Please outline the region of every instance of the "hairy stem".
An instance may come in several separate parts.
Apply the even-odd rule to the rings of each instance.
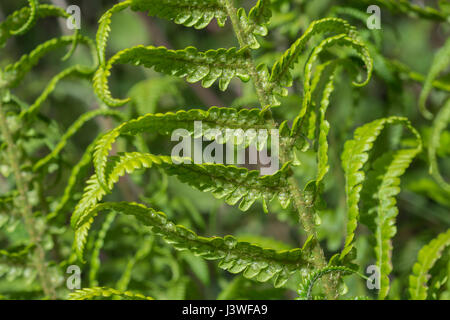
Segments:
[[[257,69],[251,55],[251,51],[249,48],[246,53],[247,62],[249,75],[250,75],[254,84],[258,98],[263,108],[271,105],[271,102],[269,98],[271,94],[266,92],[264,85],[265,80]],[[247,44],[245,42],[246,35],[244,29],[240,25],[237,14],[237,11],[233,4],[233,0],[222,0],[227,10],[228,16],[230,17],[233,27],[235,33],[241,48],[247,47]]]
[[[27,231],[30,237],[31,241],[35,246],[33,259],[33,263],[38,273],[43,290],[46,296],[52,299],[56,299],[56,293],[46,269],[47,267],[44,248],[42,247],[41,240],[41,236],[38,230],[35,229],[36,224],[34,219],[31,205],[28,200],[27,196],[28,192],[28,185],[23,176],[19,166],[19,157],[17,153],[17,148],[13,141],[9,127],[6,120],[6,116],[3,109],[2,100],[3,94],[0,94],[0,129],[7,145],[7,155],[9,163],[13,171],[20,199],[20,209],[25,225]]]
[[[307,204],[295,178],[292,177],[288,179],[290,192],[301,223],[308,237],[311,236],[316,240],[313,250],[313,261],[315,268],[320,269],[326,267],[327,263],[323,250],[317,240],[317,234],[315,226],[315,212],[312,204]],[[266,80],[257,69],[251,55],[250,49],[248,49],[247,57],[248,71],[254,84],[260,103],[263,108],[267,107],[271,105],[270,100],[271,93],[265,89],[269,87]],[[245,43],[246,35],[238,20],[237,11],[233,4],[233,0],[222,0],[226,8],[232,23],[234,31],[239,42],[240,47],[243,48],[248,45]],[[336,281],[329,276],[324,278],[326,295],[328,299],[333,299],[337,297]],[[283,164],[290,160],[289,151],[285,148],[281,148],[285,150],[280,150],[280,159]],[[278,125],[273,119],[274,127]]]

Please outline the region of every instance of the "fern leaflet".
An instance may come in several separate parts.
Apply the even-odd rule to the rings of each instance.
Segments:
[[[441,254],[446,247],[450,246],[450,229],[441,234],[426,245],[419,251],[417,261],[413,267],[413,271],[409,278],[409,292],[412,300],[426,300],[428,289],[427,284],[429,277],[428,273],[438,259],[440,258]]]

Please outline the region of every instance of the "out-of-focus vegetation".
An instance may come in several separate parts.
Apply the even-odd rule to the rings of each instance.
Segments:
[[[67,40],[65,45],[46,54],[26,75],[18,86],[8,88],[0,81],[4,121],[8,127],[16,149],[8,151],[8,141],[3,133],[0,144],[0,297],[7,299],[67,298],[70,291],[66,285],[68,265],[78,265],[81,269],[81,288],[105,287],[123,291],[128,290],[158,299],[294,299],[306,273],[295,272],[281,288],[275,288],[271,282],[262,283],[218,268],[218,262],[205,260],[190,251],[178,251],[134,217],[105,211],[96,218],[87,238],[83,264],[77,259],[73,246],[74,232],[70,224],[70,218],[94,169],[92,158],[94,139],[126,121],[151,113],[163,113],[194,109],[208,110],[211,106],[239,108],[262,108],[253,83],[232,79],[227,91],[220,91],[218,82],[209,88],[138,66],[127,64],[115,65],[108,80],[113,97],[131,97],[130,102],[118,108],[109,108],[94,92],[91,73],[81,77],[68,77],[61,80],[36,112],[21,116],[43,92],[53,77],[69,66],[81,65],[88,70],[94,62],[87,42],[80,41],[73,55],[65,61],[61,59],[70,48],[72,40]],[[425,3],[436,10],[416,11],[406,6],[392,5],[393,1],[271,0],[272,15],[266,37],[256,36],[261,48],[251,51],[256,64],[265,63],[271,68],[315,20],[330,17],[342,18],[354,26],[373,58],[374,72],[368,86],[356,87],[351,85],[354,69],[338,73],[326,118],[330,124],[328,158],[330,169],[323,181],[322,202],[316,216],[317,237],[327,259],[344,248],[347,226],[346,178],[341,159],[345,142],[354,138],[355,129],[377,119],[397,116],[406,117],[422,136],[423,148],[401,178],[401,191],[396,198],[398,213],[395,224],[397,231],[392,240],[392,266],[388,299],[410,299],[410,277],[420,249],[450,227],[450,191],[444,180],[450,181],[450,134],[447,123],[450,112],[443,110],[450,93],[449,63],[450,7],[448,1],[410,1],[422,8]],[[238,240],[277,250],[286,250],[302,247],[308,236],[299,220],[297,209],[292,205],[284,210],[278,201],[269,202],[267,215],[260,200],[244,212],[207,192],[198,191],[157,167],[122,177],[106,199],[110,202],[138,202],[166,214],[168,219],[195,231],[204,237],[234,235]],[[198,30],[128,9],[113,14],[105,55],[107,59],[120,51],[137,45],[160,46],[178,50],[192,45],[200,50],[240,47],[230,22],[219,28],[215,19],[205,28]],[[0,4],[0,44],[6,43],[0,51],[0,68],[3,77],[10,65],[48,40],[62,35],[71,36],[64,17],[40,18],[26,34],[7,37],[4,20],[13,12],[29,5],[27,1],[3,0]],[[292,125],[304,101],[305,65],[313,50],[324,38],[317,37],[307,44],[292,72],[294,81],[287,96],[279,97],[280,105],[272,108],[274,120]],[[39,1],[60,6],[75,4],[81,8],[81,34],[95,41],[100,17],[117,2],[76,0],[69,3],[62,1]],[[118,141],[112,152],[131,150],[169,155],[174,144],[154,131],[148,130],[140,138],[128,137]],[[439,260],[430,271],[433,276],[426,297],[432,299],[450,299],[450,262],[448,248],[438,254]],[[376,263],[373,229],[359,223],[355,243],[357,255],[355,262],[364,275],[368,266]],[[414,136],[395,125],[380,136],[371,154],[380,155],[385,151],[402,146],[415,147]],[[297,163],[293,168],[295,178],[302,189],[310,180],[315,179],[317,142],[307,152],[295,151]],[[377,297],[378,290],[368,290],[364,279],[352,274],[338,284],[342,299],[360,296]],[[367,7],[375,3],[381,7],[381,30],[369,30],[366,25]],[[68,139],[62,150],[49,157],[69,128],[83,115],[91,118]],[[431,85],[428,99],[421,98],[426,78],[440,55],[442,66]],[[25,195],[20,194],[10,153],[16,154],[23,181],[27,186]],[[335,56],[344,57],[349,52],[333,47],[319,57],[324,62]],[[235,1],[235,5],[250,10],[257,1]],[[428,152],[431,143],[436,150],[436,166]],[[370,203],[361,206],[361,216],[369,212]],[[441,119],[442,132],[436,133],[436,118]],[[21,212],[29,209],[28,223]],[[42,276],[49,278],[44,281],[50,288],[43,288]],[[79,174],[73,179],[73,168],[79,169]],[[45,265],[39,262],[39,253],[44,257]],[[70,182],[74,187],[64,192]],[[443,177],[436,175],[437,166]]]

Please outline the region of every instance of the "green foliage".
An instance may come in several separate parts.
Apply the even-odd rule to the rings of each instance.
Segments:
[[[36,1],[30,1],[31,7],[25,7],[17,11],[10,15],[4,20],[0,23],[0,47],[4,47],[8,39],[12,36],[19,33],[18,30],[24,30],[20,33],[25,33],[29,27],[31,27],[35,20],[39,18],[43,18],[53,16],[59,17],[63,17],[67,18],[68,14],[61,8],[50,5],[39,5],[37,8],[33,6]]]
[[[143,224],[152,228],[152,232],[161,236],[178,250],[189,250],[195,254],[209,260],[220,260],[219,267],[232,273],[238,273],[242,272],[245,277],[262,282],[266,282],[273,278],[275,287],[279,287],[285,284],[290,274],[307,269],[310,264],[310,241],[307,241],[302,249],[278,251],[267,249],[245,242],[237,241],[233,236],[207,238],[199,236],[192,231],[180,225],[176,225],[167,219],[164,213],[155,211],[140,204],[126,203],[105,203],[92,207],[90,212],[75,223],[75,241],[77,250],[82,254],[86,234],[96,215],[102,210],[111,210],[128,215],[132,215]]]
[[[420,97],[419,103],[420,105],[420,109],[424,117],[428,119],[432,119],[433,115],[426,109],[426,102],[430,92],[432,88],[432,84],[434,80],[438,77],[441,72],[447,68],[450,64],[450,40],[447,40],[443,47],[437,52],[430,70],[425,80],[422,91]]]
[[[106,180],[105,173],[108,156],[113,145],[119,136],[134,135],[148,131],[156,132],[163,135],[170,135],[175,129],[184,129],[198,138],[204,135],[206,130],[211,129],[216,129],[222,132],[222,138],[217,142],[225,143],[234,137],[226,134],[226,129],[241,129],[245,130],[252,129],[256,130],[263,129],[270,129],[274,126],[269,122],[268,113],[262,111],[258,109],[253,109],[249,110],[245,109],[239,111],[231,108],[221,108],[213,107],[206,111],[194,109],[187,111],[182,110],[175,113],[157,114],[148,114],[136,119],[125,122],[121,125],[103,136],[97,144],[94,159],[95,168],[99,181],[102,185],[106,185]],[[243,141],[233,140],[237,145],[245,143],[249,144],[253,141],[255,137],[249,137]],[[194,121],[202,121],[202,132],[195,132]]]
[[[194,27],[197,29],[203,29],[215,18],[219,26],[224,26],[227,19],[226,9],[221,0],[198,0],[194,1],[184,0],[159,0],[131,0],[131,8],[136,11],[146,11],[151,16],[156,16],[167,19],[179,24],[189,27]]]
[[[283,55],[275,64],[272,70],[270,78],[270,84],[274,87],[273,92],[282,96],[286,96],[288,92],[284,87],[288,87],[292,86],[293,81],[290,69],[293,69],[299,58],[300,53],[304,50],[308,41],[315,35],[330,32],[341,34],[350,34],[355,31],[350,24],[344,20],[335,18],[326,18],[313,22],[303,34]]]
[[[355,273],[355,271],[351,269],[344,267],[335,266],[331,266],[311,273],[304,277],[302,281],[299,285],[298,293],[299,295],[298,300],[312,300],[313,298],[312,292],[315,284],[323,277],[328,274],[333,273],[338,273],[342,275]]]
[[[389,289],[389,275],[392,270],[392,245],[391,240],[396,233],[395,219],[398,214],[395,197],[400,191],[400,178],[413,160],[422,149],[422,142],[419,134],[405,118],[392,117],[375,121],[355,130],[355,139],[346,142],[342,158],[342,162],[346,177],[346,188],[348,212],[347,234],[345,247],[341,255],[341,260],[354,246],[355,229],[360,218],[374,233],[375,251],[377,260],[376,264],[381,273],[379,297],[383,299],[387,296]],[[402,124],[414,134],[416,141],[416,148],[404,149],[393,152],[387,152],[373,162],[373,171],[367,179],[362,169],[369,159],[369,153],[373,147],[375,141],[379,136],[386,125]],[[363,185],[367,188],[366,192],[364,216],[360,214],[359,205]]]
[[[444,21],[447,20],[449,15],[439,11],[431,7],[427,6],[421,6],[417,4],[413,4],[412,1],[406,0],[376,0],[371,2],[366,0],[365,2],[370,2],[370,4],[379,4],[386,7],[390,10],[397,12],[405,13],[410,15],[427,19]]]
[[[99,25],[96,37],[96,43],[99,60],[101,66],[104,66],[106,64],[105,59],[105,54],[107,43],[108,38],[111,31],[110,25],[111,23],[111,19],[114,13],[117,13],[124,10],[130,6],[131,1],[124,1],[117,4],[110,9],[104,14],[102,16],[99,21]]]
[[[409,292],[411,299],[418,300],[423,300],[427,299],[428,288],[427,283],[429,279],[429,271],[440,257],[445,248],[450,245],[450,229],[446,232],[441,234],[426,245],[419,251],[417,261],[414,265],[412,273],[409,278]]]
[[[5,48],[0,63],[0,287],[0,297],[10,299],[68,299],[79,300],[112,299],[150,300],[154,299],[283,299],[298,291],[299,299],[367,299],[376,295],[355,276],[363,267],[375,263],[381,275],[378,299],[446,299],[450,298],[448,208],[449,185],[447,179],[449,149],[450,83],[446,70],[449,64],[449,40],[435,53],[426,30],[439,30],[438,41],[448,33],[449,9],[442,0],[433,7],[416,5],[406,0],[322,2],[254,0],[238,2],[231,0],[125,0],[98,13],[101,4],[85,4],[82,29],[68,36],[61,25],[62,36],[46,39],[49,33],[33,27],[45,17],[70,18],[65,9],[29,0],[27,7],[14,11],[13,5],[1,3],[0,14],[12,12],[0,22],[0,48]],[[248,153],[254,145],[281,165],[269,175],[260,174],[264,161],[239,165],[223,162],[198,163],[191,154],[171,155],[169,140],[210,141]],[[366,30],[366,3],[383,5],[383,30]],[[69,266],[82,266],[82,289],[69,292],[65,285]],[[411,265],[422,240],[441,234],[419,250],[416,264]],[[274,145],[276,137],[256,134],[277,130],[279,146]],[[426,76],[422,64],[435,56]],[[423,83],[420,97],[412,82]],[[243,131],[243,138],[229,133],[228,129]],[[358,232],[360,223],[368,227],[369,232]],[[428,100],[441,107],[425,108]],[[55,18],[42,27],[58,25]],[[421,35],[413,46],[409,38]],[[186,136],[173,136],[180,128]],[[398,223],[399,211],[406,216]],[[428,158],[420,152],[428,147]],[[66,55],[57,57],[69,45]]]
[[[18,62],[9,65],[5,67],[1,75],[1,82],[4,87],[11,88],[18,86],[25,76],[32,68],[38,64],[39,60],[51,51],[55,50],[64,46],[71,44],[75,41],[91,46],[92,44],[92,40],[82,35],[77,34],[73,36],[64,36],[46,41],[46,42],[38,46],[28,54],[22,56]],[[52,90],[56,84],[61,78],[66,76],[67,72],[54,77],[49,86],[38,99],[39,103],[33,109],[38,108],[38,106],[48,95]],[[84,74],[92,72],[91,69],[87,69],[82,67],[77,67],[76,71]],[[71,69],[70,73],[75,71]]]
[[[439,147],[441,139],[441,135],[444,130],[448,125],[450,121],[450,101],[449,99],[439,112],[434,121],[429,145],[428,150],[428,154],[430,165],[430,173],[434,178],[437,183],[447,192],[450,193],[450,184],[446,182],[440,173],[438,164],[437,160],[436,151]]]
[[[38,0],[28,0],[30,8],[28,13],[29,15],[27,20],[20,28],[16,30],[12,30],[11,33],[13,35],[18,35],[23,34],[29,30],[34,22],[35,22],[39,5],[39,4]]]
[[[61,138],[61,139],[52,152],[45,157],[41,159],[34,165],[33,170],[36,171],[45,166],[60,153],[60,152],[66,145],[68,141],[85,123],[94,118],[98,116],[110,116],[115,117],[118,119],[123,119],[122,115],[118,112],[110,110],[106,110],[98,109],[86,113],[81,116],[77,119]]]
[[[160,167],[170,175],[175,175],[183,182],[187,183],[199,190],[212,192],[216,198],[224,198],[228,204],[233,205],[241,200],[239,208],[245,212],[257,199],[262,198],[266,204],[276,197],[285,209],[290,203],[289,193],[287,189],[286,177],[290,172],[288,163],[279,171],[273,175],[260,177],[258,172],[232,166],[227,166],[216,164],[193,165],[173,163],[170,157],[141,153],[125,153],[117,157],[113,157],[107,164],[106,184],[103,188],[96,174],[92,176],[85,191],[72,216],[71,222],[73,227],[85,214],[86,210],[96,205],[109,192],[113,189],[115,183],[126,173],[130,174],[137,170],[154,166]]]
[[[206,52],[200,52],[194,47],[189,47],[183,50],[169,50],[163,47],[143,46],[138,46],[133,48],[123,50],[119,52],[110,59],[104,67],[99,68],[94,77],[94,87],[97,94],[102,101],[106,104],[114,107],[122,105],[130,101],[129,99],[121,100],[112,98],[108,85],[108,78],[110,71],[114,64],[132,64],[137,66],[142,65],[148,68],[153,68],[157,71],[165,74],[184,78],[191,83],[202,81],[202,86],[206,88],[210,87],[215,81],[219,80],[219,85],[221,90],[226,90],[230,82],[234,77],[238,77],[243,81],[248,81],[249,78],[245,71],[245,63],[243,52],[234,48],[228,49],[210,50]]]
[[[244,9],[240,8],[237,12],[237,15],[239,20],[239,24],[242,29],[245,36],[244,40],[250,48],[257,49],[261,46],[255,36],[265,36],[268,34],[267,25],[271,19],[272,13],[270,7],[270,0],[258,0],[257,4],[250,10],[248,17],[247,16]]]
[[[369,152],[373,147],[374,143],[386,125],[398,124],[402,124],[414,134],[417,141],[417,147],[398,151],[396,155],[379,162],[379,170],[387,170],[380,178],[386,178],[386,185],[380,184],[379,197],[387,197],[387,202],[382,204],[387,206],[386,210],[395,210],[394,203],[390,197],[397,195],[399,181],[397,178],[402,175],[412,160],[422,150],[422,144],[420,136],[406,118],[391,117],[374,121],[359,128],[355,132],[354,139],[346,142],[342,156],[342,163],[346,179],[346,189],[348,213],[347,234],[344,251],[343,249],[341,256],[342,259],[354,246],[354,242],[355,232],[360,215],[359,207],[359,203],[362,187],[365,180],[365,174],[362,169],[369,159]],[[392,221],[385,218],[394,218],[396,214],[380,218],[386,225],[389,230],[379,240],[388,240],[393,236],[392,231]],[[381,202],[386,199],[382,198],[378,200]]]
[[[141,294],[137,294],[129,291],[120,291],[112,288],[100,287],[94,287],[90,288],[86,288],[79,290],[77,290],[69,295],[69,300],[92,300],[96,298],[108,298],[112,299],[115,298],[119,298],[122,300],[154,300],[153,298],[145,296]]]
[[[99,232],[92,251],[90,265],[89,280],[90,286],[98,286],[97,275],[98,271],[100,268],[101,261],[100,258],[100,252],[104,244],[107,233],[115,219],[116,215],[115,211],[107,215],[100,231]]]

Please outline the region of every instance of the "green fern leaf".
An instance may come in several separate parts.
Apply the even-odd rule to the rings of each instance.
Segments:
[[[324,39],[317,47],[315,47],[305,67],[305,79],[304,94],[302,110],[300,111],[299,118],[302,118],[306,112],[311,100],[311,85],[310,87],[313,71],[313,66],[322,51],[334,45],[345,46],[352,48],[365,63],[367,70],[367,76],[365,81],[359,83],[354,80],[353,85],[358,86],[365,86],[370,80],[373,69],[373,62],[368,49],[363,43],[355,39],[349,37],[343,34]]]
[[[373,4],[379,4],[384,6],[388,8],[394,12],[405,13],[411,16],[440,21],[445,21],[448,19],[448,15],[445,14],[445,12],[441,12],[431,7],[414,4],[409,0],[365,0],[366,3]]]
[[[1,77],[0,82],[4,83],[7,88],[13,88],[17,86],[25,76],[39,61],[43,57],[51,51],[65,46],[69,44],[73,44],[74,38],[78,38],[79,42],[84,44],[89,47],[92,43],[91,39],[78,34],[73,36],[64,36],[46,41],[45,43],[41,44],[28,54],[22,56],[18,62],[6,66]]]
[[[249,17],[249,21],[253,22],[255,26],[255,28],[259,26],[260,27],[264,28],[265,29],[259,30],[257,30],[256,34],[258,34],[262,36],[265,36],[268,30],[263,27],[269,23],[272,16],[272,12],[270,7],[271,5],[271,0],[258,0],[257,4],[250,10],[248,17]]]
[[[299,285],[299,288],[297,292],[299,296],[297,300],[313,300],[312,291],[314,286],[316,282],[326,275],[332,273],[338,273],[342,275],[347,275],[351,274],[356,273],[356,271],[346,267],[340,266],[330,266],[317,271],[312,272],[303,278]]]
[[[131,1],[129,0],[128,1],[124,1],[117,4],[103,14],[99,21],[99,25],[98,30],[96,36],[96,41],[98,53],[98,57],[100,65],[104,66],[106,62],[105,58],[107,42],[111,31],[110,25],[113,14],[117,13],[126,9],[131,5]]]
[[[89,165],[92,159],[92,155],[95,148],[96,144],[100,138],[100,136],[89,145],[81,158],[77,164],[73,168],[70,175],[62,196],[55,208],[46,218],[50,220],[58,216],[73,196],[74,189],[82,174],[83,169]]]
[[[208,88],[217,80],[219,80],[219,86],[222,91],[226,90],[231,80],[236,76],[245,82],[249,80],[247,69],[247,65],[244,54],[246,50],[237,50],[236,48],[226,49],[210,50],[206,52],[199,52],[195,47],[188,47],[183,50],[169,50],[164,47],[142,46],[137,46],[119,52],[110,59],[106,65],[99,68],[94,77],[94,87],[95,91],[101,100],[110,106],[120,106],[128,102],[129,99],[122,100],[112,98],[108,85],[108,79],[112,66],[117,63],[126,64],[142,65],[148,68],[153,68],[157,71],[165,74],[184,78],[191,83],[202,81],[202,86]]]
[[[178,250],[189,250],[195,254],[209,260],[220,260],[219,267],[232,273],[238,273],[242,272],[245,277],[262,282],[266,282],[273,278],[276,287],[282,286],[293,272],[309,269],[309,259],[310,241],[307,241],[302,249],[278,251],[263,248],[246,242],[239,242],[233,236],[207,238],[199,236],[192,231],[168,220],[164,213],[155,211],[142,205],[133,203],[104,203],[93,207],[89,213],[75,224],[76,237],[84,238],[94,218],[102,210],[113,210],[123,214],[134,216],[141,223],[152,228],[152,232],[161,236]],[[82,246],[76,250],[82,254],[85,240],[77,240],[75,244]]]
[[[286,96],[288,92],[286,88],[292,86],[293,81],[290,69],[293,69],[305,47],[309,40],[314,36],[320,34],[332,33],[337,34],[351,34],[356,31],[349,23],[344,20],[337,18],[327,18],[319,20],[313,22],[299,39],[292,45],[274,65],[270,77],[270,82],[273,87],[273,92],[278,95],[282,96]]]
[[[242,30],[241,34],[244,38],[243,40],[246,45],[253,49],[258,49],[260,46],[256,38],[256,35],[265,36],[268,34],[267,25],[270,20],[272,16],[272,12],[270,8],[270,0],[259,0],[255,6],[250,10],[248,17],[247,16],[244,8],[240,8],[237,12],[237,16]]]
[[[48,164],[52,159],[56,158],[61,151],[66,145],[71,137],[77,133],[84,124],[98,116],[110,116],[120,120],[124,120],[122,114],[116,111],[110,110],[105,110],[100,109],[86,112],[78,118],[71,126],[61,138],[59,142],[50,154],[39,160],[33,167],[33,171],[37,171]]]
[[[240,201],[239,206],[240,210],[245,211],[249,209],[257,199],[262,198],[265,204],[273,200],[272,199],[277,198],[283,208],[287,208],[290,203],[290,197],[288,189],[287,179],[290,174],[290,163],[286,163],[280,170],[273,175],[267,176],[259,176],[259,171],[249,171],[245,168],[241,168],[216,164],[192,165],[186,164],[175,165],[167,164],[163,166],[168,174],[177,176],[183,182],[203,192],[211,192],[218,199],[225,199],[226,204],[233,205]]]
[[[141,294],[133,293],[129,291],[120,291],[112,288],[100,287],[94,287],[90,288],[86,288],[75,291],[69,294],[69,300],[91,300],[97,298],[105,298],[112,299],[118,297],[124,300],[154,300],[153,298],[145,296]]]
[[[49,96],[55,89],[57,84],[63,79],[70,76],[75,76],[80,78],[84,78],[88,79],[93,73],[94,69],[78,65],[75,65],[64,70],[52,78],[47,86],[33,104],[26,110],[22,111],[21,117],[25,119],[29,119],[36,114],[42,105]]]
[[[323,179],[329,169],[328,160],[328,141],[327,141],[330,128],[329,122],[325,119],[325,115],[328,107],[330,103],[330,97],[334,89],[334,83],[336,70],[336,66],[332,66],[331,74],[328,78],[326,83],[319,109],[319,126],[318,149],[317,155],[318,165],[317,172],[316,184],[319,184]]]
[[[186,129],[189,133],[194,134],[194,122],[197,121],[202,121],[202,127],[204,131],[195,134],[203,136],[206,129],[217,129],[222,131],[222,136],[227,138],[226,129],[240,129],[245,130],[252,129],[257,130],[264,129],[268,130],[273,128],[269,121],[268,114],[258,109],[246,109],[238,110],[231,108],[224,108],[212,107],[207,111],[195,109],[187,111],[182,110],[175,113],[155,114],[148,114],[139,118],[124,123],[120,126],[106,134],[98,143],[95,151],[94,160],[94,164],[98,178],[101,184],[106,185],[106,180],[105,171],[108,156],[113,144],[119,136],[126,135],[136,135],[142,132],[151,131],[166,135],[170,135],[175,129]],[[249,143],[251,142],[248,138],[245,142]],[[226,142],[226,140],[217,142]]]
[[[89,280],[89,285],[92,287],[98,286],[97,274],[100,268],[101,261],[100,258],[100,252],[104,244],[107,233],[115,219],[116,215],[116,212],[110,212],[106,217],[99,232],[93,248],[90,261]]]
[[[432,131],[429,145],[428,150],[428,156],[430,164],[430,173],[438,184],[447,192],[450,194],[450,185],[442,176],[440,172],[436,154],[436,150],[440,147],[441,137],[442,133],[450,122],[450,98],[436,116],[436,117],[433,123]]]
[[[239,208],[245,212],[257,200],[262,198],[266,203],[276,197],[285,209],[291,201],[287,187],[287,178],[290,174],[290,163],[286,163],[283,168],[273,175],[267,176],[259,176],[259,171],[249,171],[244,168],[212,164],[197,165],[185,164],[174,164],[170,157],[133,152],[135,153],[125,153],[117,157],[111,157],[108,163],[106,175],[107,179],[106,190],[100,183],[96,175],[92,176],[88,183],[82,198],[76,207],[71,220],[72,226],[82,217],[89,208],[97,204],[109,192],[113,189],[119,178],[127,173],[129,174],[139,169],[157,166],[165,170],[168,174],[177,176],[180,180],[203,192],[212,192],[216,198],[224,198],[229,205],[234,205],[241,200]]]
[[[203,29],[210,23],[212,19],[216,18],[218,25],[222,27],[224,26],[227,19],[227,12],[221,0],[138,0],[132,0],[131,6],[132,10],[139,11],[147,11],[149,16],[157,16],[188,27],[194,27],[197,29]]]
[[[433,62],[428,74],[426,77],[421,94],[420,93],[419,104],[420,110],[423,116],[428,119],[432,119],[433,115],[426,107],[426,102],[431,91],[433,85],[433,81],[437,78],[439,74],[447,68],[450,64],[450,39],[448,39],[444,45],[436,54],[433,60]]]
[[[394,165],[390,170],[388,174],[396,178],[408,167],[409,163],[415,155],[421,151],[422,145],[420,137],[406,118],[396,117],[390,117],[377,120],[367,124],[357,129],[354,135],[354,139],[346,142],[344,148],[342,155],[342,165],[345,172],[346,182],[345,190],[347,198],[348,217],[347,230],[347,235],[344,248],[341,254],[341,260],[354,248],[354,242],[355,232],[360,216],[359,204],[362,187],[362,184],[365,180],[365,174],[362,169],[369,159],[368,153],[372,148],[374,143],[386,125],[402,124],[412,132],[416,136],[418,146],[415,148],[398,155],[394,160],[399,162],[400,166],[400,170],[396,173]],[[386,185],[387,191],[380,189],[380,193],[383,197],[380,201],[386,197],[392,204],[392,198],[389,194],[391,183],[398,184],[397,180],[390,182],[386,180]],[[384,221],[389,225],[393,220],[387,219]],[[389,207],[389,210],[395,210]],[[402,155],[405,156],[402,160]]]
[[[391,240],[396,233],[395,221],[398,211],[395,198],[400,192],[400,177],[408,167],[414,158],[421,149],[407,149],[385,154],[381,158],[374,162],[374,173],[372,174],[378,182],[375,192],[372,194],[373,200],[375,206],[369,209],[367,215],[360,219],[374,232],[375,243],[376,263],[380,271],[380,281],[379,298],[384,299],[387,295],[389,291],[389,275],[393,269],[391,260],[392,252],[392,245]]]
[[[315,111],[310,110],[311,101],[315,90],[321,77],[327,79],[324,87],[319,109],[319,130],[318,153],[318,175],[316,181],[318,185],[328,171],[328,145],[327,138],[329,131],[329,123],[324,117],[330,102],[330,97],[334,89],[334,80],[336,73],[336,69],[341,65],[349,65],[349,62],[344,59],[339,59],[333,60],[318,66],[314,78],[313,75],[313,64],[318,58],[321,52],[327,47],[335,45],[349,46],[356,51],[365,64],[367,69],[367,77],[365,81],[361,83],[352,82],[355,86],[361,86],[367,84],[371,77],[373,68],[373,62],[366,46],[362,43],[352,38],[347,37],[344,33],[336,36],[325,39],[314,49],[305,66],[304,94],[302,107],[292,126],[291,136],[295,137],[306,136],[312,139],[316,129],[315,124],[315,120],[316,116]]]
[[[450,246],[450,229],[443,233],[426,245],[419,251],[417,262],[414,264],[412,273],[409,278],[409,292],[412,300],[426,300],[428,291],[427,283],[429,279],[428,273],[435,263],[441,256],[441,254],[446,247]]]
[[[19,29],[13,30],[10,32],[14,35],[20,35],[25,33],[31,28],[34,23],[36,19],[39,4],[38,0],[28,0],[30,10],[29,11],[28,19],[27,20]]]
[[[30,7],[25,7],[21,9],[14,12],[10,15],[4,20],[0,23],[0,47],[4,47],[4,46],[9,38],[14,35],[14,30],[18,30],[22,27],[27,25],[28,21],[32,15]],[[68,14],[61,8],[51,5],[47,5],[39,5],[36,11],[36,19],[40,18],[44,18],[53,16],[58,17],[67,18]]]

